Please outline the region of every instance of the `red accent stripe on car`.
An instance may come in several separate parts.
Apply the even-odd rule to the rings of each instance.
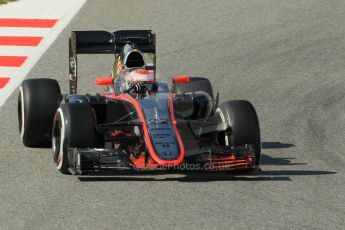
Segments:
[[[19,67],[24,63],[27,58],[27,56],[0,56],[0,66],[5,67]]]
[[[0,77],[0,89],[4,88],[7,84],[9,82],[10,78],[4,77]]]
[[[21,36],[0,36],[0,46],[38,46],[41,41],[43,38],[44,37],[39,37]]]
[[[0,27],[20,27],[39,28],[50,28],[54,27],[54,26],[58,20],[56,19],[32,19],[14,18],[0,18]]]
[[[180,155],[178,159],[172,160],[166,160],[160,159],[155,150],[153,146],[152,141],[148,132],[148,129],[144,115],[141,108],[139,104],[135,99],[128,95],[124,94],[120,94],[119,96],[114,96],[116,97],[107,96],[110,98],[118,99],[123,100],[133,105],[137,112],[139,120],[142,122],[143,129],[144,135],[150,155],[154,161],[161,165],[166,166],[173,166],[178,165],[182,163],[184,159],[184,146],[183,148],[182,140],[177,129],[176,125],[176,121],[172,113],[171,116],[173,124],[179,145],[180,151]],[[171,106],[171,101],[169,101],[169,107],[171,112],[173,111],[172,104]]]
[[[173,99],[172,101],[173,94],[170,93],[169,96],[169,106],[170,114],[172,122],[175,132],[180,149],[180,156],[179,160],[181,163],[184,159],[185,153],[185,151],[182,139],[180,135],[180,133],[177,127],[177,122],[174,114],[173,103]]]

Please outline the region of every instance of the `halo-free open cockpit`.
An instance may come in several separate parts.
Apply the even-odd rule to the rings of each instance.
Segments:
[[[254,108],[250,102],[242,100],[227,101],[219,105],[219,94],[214,95],[210,80],[200,77],[191,77],[187,75],[172,77],[172,87],[156,80],[156,61],[155,34],[148,30],[122,30],[117,32],[95,31],[73,31],[69,43],[69,94],[61,94],[57,81],[50,79],[31,79],[23,82],[18,99],[18,117],[22,141],[27,147],[52,141],[54,161],[60,172],[76,174],[99,173],[127,169],[162,169],[213,170],[251,170],[258,167],[261,153],[260,130],[257,115]],[[77,95],[78,66],[77,57],[83,54],[112,54],[115,58],[113,74],[107,78],[96,78],[96,85],[105,85],[113,90],[95,95]]]

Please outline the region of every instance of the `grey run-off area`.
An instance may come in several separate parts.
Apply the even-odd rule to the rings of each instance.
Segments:
[[[12,95],[1,109],[0,168],[0,229],[214,229],[345,229],[345,223],[345,168],[345,80],[345,1],[285,1],[263,0],[227,1],[127,1],[99,0],[87,2],[71,23],[61,34],[32,70],[28,77],[50,77],[59,80],[63,93],[68,91],[68,37],[71,30],[87,30],[152,29],[157,33],[158,53],[157,61],[159,78],[163,81],[170,81],[172,75],[185,75],[209,77],[222,101],[233,99],[246,99],[251,101],[257,110],[261,124],[263,146],[262,173],[255,175],[233,177],[227,174],[192,173],[187,175],[169,174],[106,178],[95,180],[60,175],[54,167],[51,149],[27,149],[20,143],[17,124],[17,91]],[[95,93],[98,89],[93,85],[95,77],[108,74],[111,68],[112,57],[97,56],[85,57],[79,59],[80,66],[79,91]]]

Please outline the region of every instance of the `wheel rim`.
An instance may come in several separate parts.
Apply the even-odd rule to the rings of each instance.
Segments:
[[[217,108],[216,113],[218,113],[220,117],[222,122],[225,123],[226,123],[226,121],[223,113],[220,108]],[[230,144],[229,140],[229,136],[227,132],[225,130],[224,133],[224,140],[225,146],[229,146]]]
[[[53,155],[54,161],[56,164],[57,169],[61,169],[63,164],[64,158],[64,142],[65,138],[64,131],[65,133],[64,120],[63,115],[61,110],[59,107],[56,114],[54,119],[52,137]]]
[[[25,129],[25,118],[24,101],[24,97],[22,85],[19,90],[18,103],[18,120],[20,136],[21,140],[23,141]]]
[[[52,141],[54,157],[54,160],[58,166],[59,162],[60,163],[61,158],[59,158],[59,152],[61,144],[61,131],[60,133],[61,129],[60,123],[57,119],[56,121],[54,121],[52,137]]]

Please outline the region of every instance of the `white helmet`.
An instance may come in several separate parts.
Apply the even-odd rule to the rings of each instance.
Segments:
[[[154,76],[152,72],[144,69],[138,69],[131,71],[127,76],[127,80],[129,84],[134,84],[138,82],[146,83],[150,83],[149,84],[154,82]]]

